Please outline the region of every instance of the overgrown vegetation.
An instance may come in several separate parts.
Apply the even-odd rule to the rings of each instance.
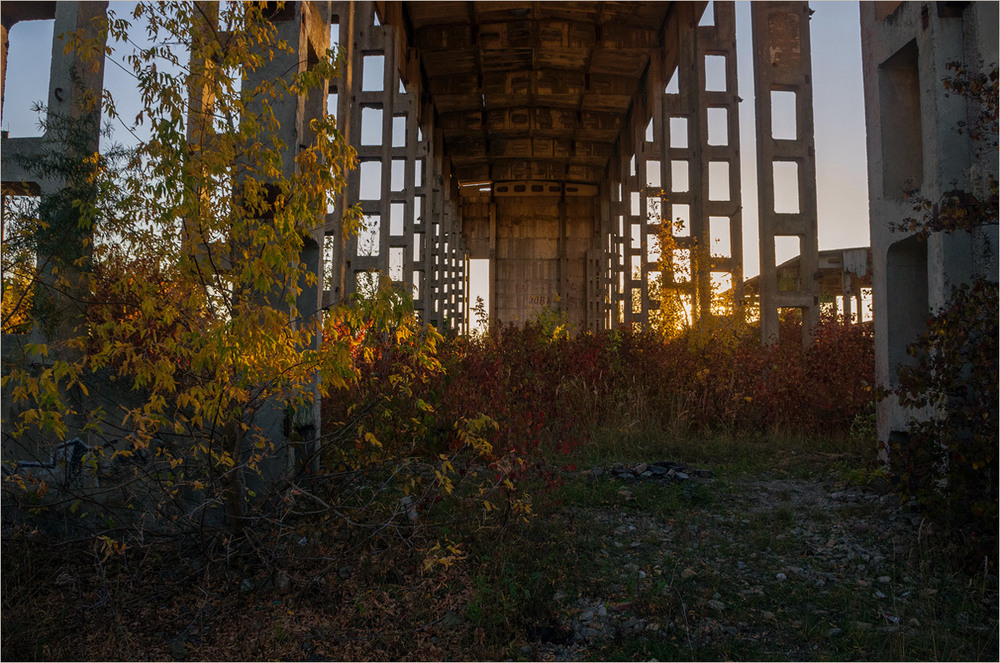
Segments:
[[[388,290],[370,299],[323,308],[320,301],[317,236],[322,237],[327,199],[341,191],[355,155],[337,131],[333,116],[323,115],[298,128],[295,146],[283,143],[278,110],[290,100],[326,94],[326,83],[337,74],[334,49],[308,64],[280,37],[268,3],[138,4],[131,19],[146,32],[147,46],[130,42],[130,20],[113,14],[95,30],[123,48],[145,105],[135,119],[119,117],[113,98],[90,99],[70,117],[47,116],[46,149],[21,164],[38,178],[67,182],[68,186],[6,211],[20,212],[4,230],[4,332],[32,330],[4,367],[4,442],[36,457],[5,467],[4,496],[22,526],[98,540],[103,555],[146,549],[151,540],[182,542],[213,561],[266,564],[288,535],[327,524],[390,528],[409,519],[400,498],[431,500],[451,493],[458,456],[485,457],[491,451],[479,433],[495,424],[479,413],[449,425],[458,443],[437,444],[418,427],[397,427],[395,438],[377,437],[362,416],[395,417],[425,407],[420,386],[441,369],[434,354],[439,333],[416,320],[406,300]],[[97,150],[95,127],[102,105],[105,115],[144,139],[131,147]],[[323,397],[339,404],[354,389],[348,415],[317,438],[316,403]],[[87,30],[64,37],[83,56],[103,48]],[[430,560],[448,559],[449,543],[435,540],[420,544]],[[350,234],[359,214],[343,209],[344,232]],[[283,62],[292,66],[284,77],[264,73]],[[490,484],[484,481],[478,496],[489,509]]]
[[[15,419],[4,422],[4,441],[45,445],[79,432],[91,442],[48,464],[5,466],[4,505],[18,506],[3,545],[3,655],[14,659],[182,659],[467,659],[536,658],[566,638],[567,620],[583,611],[573,602],[599,595],[611,611],[642,626],[578,651],[591,658],[808,657],[831,612],[872,612],[885,602],[853,596],[855,585],[836,584],[817,605],[815,583],[781,591],[772,583],[729,572],[739,563],[814,555],[792,530],[805,522],[831,540],[865,511],[805,510],[783,494],[809,484],[823,498],[835,487],[880,485],[871,420],[873,363],[872,328],[826,317],[805,351],[794,319],[785,320],[779,343],[764,347],[754,327],[719,317],[672,336],[637,330],[573,334],[552,310],[524,327],[498,326],[479,336],[445,338],[415,318],[408,298],[389,286],[326,310],[314,310],[302,295],[317,284],[302,256],[328,194],[339,189],[353,157],[330,119],[312,123],[308,142],[288,164],[267,100],[315,92],[335,66],[335,53],[285,81],[249,85],[264,53],[286,51],[267,18],[268,4],[227,3],[217,33],[203,5],[155,5],[138,11],[155,45],[129,59],[149,105],[139,119],[154,135],[135,150],[85,154],[87,185],[23,210],[4,249],[4,328],[16,333],[51,314],[47,344],[25,344],[25,362],[4,367],[4,387],[15,402]],[[903,613],[887,612],[843,626],[849,637],[821,652],[830,658],[991,657],[996,647],[996,577],[987,572],[960,580],[975,585],[954,602],[943,599],[955,577],[904,513],[895,525],[892,560],[852,562],[850,578],[837,567],[816,566],[839,582],[869,582],[865,564],[927,590],[906,631],[876,631]],[[700,483],[628,484],[602,476],[608,465],[670,460],[706,465],[717,475]],[[214,105],[198,119],[214,127],[184,125],[189,89],[210,88]],[[728,631],[712,603],[732,577],[736,591]],[[647,528],[615,548],[619,515]],[[36,239],[53,226],[81,243],[68,248]],[[178,42],[213,67],[184,68]],[[758,481],[781,481],[776,504],[762,497]],[[42,305],[66,292],[79,293],[68,308]],[[308,416],[322,398],[322,436]],[[778,597],[780,611],[755,591],[764,585]],[[109,34],[123,40],[128,26],[114,18]]]

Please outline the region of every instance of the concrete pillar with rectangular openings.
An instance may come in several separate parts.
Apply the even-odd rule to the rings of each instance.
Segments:
[[[812,328],[820,321],[819,288],[815,278],[818,266],[818,239],[809,19],[811,12],[806,2],[753,3],[751,8],[754,61],[758,186],[758,211],[760,246],[760,315],[763,342],[770,342],[777,338],[780,308],[799,308],[802,312],[803,343],[808,344]],[[778,283],[775,240],[780,237],[799,238],[800,277],[795,284]]]

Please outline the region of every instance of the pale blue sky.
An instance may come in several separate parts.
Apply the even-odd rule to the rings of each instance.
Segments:
[[[812,3],[811,35],[813,52],[814,110],[819,231],[820,249],[866,246],[869,242],[868,224],[867,177],[858,2],[828,0]],[[37,117],[30,112],[31,102],[44,100],[47,95],[47,72],[52,34],[52,21],[18,23],[10,32],[10,46],[2,127],[14,136],[37,135]],[[748,2],[737,2],[737,34],[739,61],[739,94],[744,100],[740,107],[741,135],[745,273],[748,278],[759,273],[756,192],[756,168],[753,111],[752,61],[749,45],[750,6]],[[116,98],[124,117],[134,117],[138,104],[138,96],[128,74],[111,62],[106,66],[106,81]],[[795,255],[789,244],[778,244],[778,262]],[[112,2],[111,6],[120,14],[127,14],[131,2]],[[35,66],[23,67],[25,55]]]

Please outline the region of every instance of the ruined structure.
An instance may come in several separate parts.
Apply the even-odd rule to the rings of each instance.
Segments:
[[[683,303],[694,319],[713,314],[713,290],[728,290],[731,306],[741,306],[744,287],[759,300],[764,340],[776,334],[779,308],[800,308],[808,324],[817,319],[821,298],[841,297],[843,310],[860,307],[859,289],[873,281],[879,383],[890,387],[928,313],[943,304],[953,286],[982,274],[997,278],[996,228],[920,241],[891,227],[913,211],[907,198],[915,192],[932,201],[955,187],[975,192],[983,172],[997,172],[996,150],[981,150],[955,129],[976,110],[941,86],[950,61],[985,69],[997,63],[996,3],[861,3],[871,207],[872,265],[855,254],[822,255],[818,252],[807,2],[754,3],[752,17],[759,201],[761,275],[744,286],[734,6],[729,2],[541,3],[517,2],[293,2],[273,18],[298,58],[257,76],[303,67],[329,45],[339,45],[346,55],[340,80],[330,80],[328,98],[288,103],[276,109],[290,154],[312,118],[332,113],[361,160],[341,198],[317,213],[317,233],[306,242],[302,260],[324,278],[301,295],[300,310],[314,310],[376,285],[380,274],[412,293],[418,313],[433,324],[462,331],[469,325],[469,260],[488,260],[491,319],[522,322],[546,308],[562,312],[576,328],[597,329],[654,321],[664,296]],[[105,2],[7,2],[2,10],[2,80],[8,67],[8,32],[18,21],[53,20],[55,36],[93,24],[108,9]],[[81,94],[103,88],[103,67],[83,68],[77,85],[71,80],[77,57],[53,40],[47,104],[50,114],[64,114],[77,105]],[[2,138],[4,191],[32,195],[56,192],[65,183],[33,179],[11,156],[34,154],[46,138]],[[905,429],[906,415],[889,399],[880,402],[879,439]],[[340,213],[359,201],[369,227],[357,237],[343,237]],[[798,237],[800,257],[776,266],[775,238]],[[794,109],[794,124],[771,121],[778,107]],[[794,190],[794,204],[778,203],[777,183]],[[192,114],[206,103],[192,93]]]
[[[759,294],[764,341],[775,336],[780,308],[802,309],[805,333],[819,312],[822,271],[818,253],[808,3],[754,3],[752,13],[753,54],[756,91],[752,102],[737,96],[735,13],[733,2],[316,2],[290,2],[272,18],[295,54],[254,76],[277,76],[306,67],[328,46],[340,45],[345,58],[340,78],[329,82],[328,97],[291,100],[274,107],[288,151],[286,169],[311,119],[332,113],[360,160],[340,198],[316,213],[318,231],[306,241],[301,259],[320,275],[319,286],[302,292],[298,310],[309,312],[372,288],[384,277],[412,294],[419,315],[442,328],[468,330],[470,260],[489,260],[490,318],[506,322],[525,321],[545,309],[560,311],[578,329],[605,329],[654,321],[666,296],[681,304],[694,321],[718,313],[712,291],[730,290],[728,307],[739,308],[744,298],[738,104],[755,103],[757,122],[761,272]],[[107,12],[107,2],[9,3],[3,5],[3,68],[8,66],[7,33],[17,21],[56,19],[55,36],[86,25]],[[4,190],[36,194],[59,188],[59,182],[37,182],[12,164],[11,154],[29,154],[43,139],[2,137]],[[68,79],[74,60],[57,37],[52,45],[49,113],[72,108],[76,88]],[[774,240],[797,237],[801,252],[793,277],[779,279]],[[359,202],[368,226],[356,237],[344,237],[340,214]],[[83,89],[102,89],[100,67],[81,80]],[[202,112],[208,102],[191,91],[191,114]],[[790,190],[791,203],[778,201],[778,183]],[[795,122],[772,122],[778,106]],[[881,111],[875,92],[868,108],[874,119]],[[317,419],[296,424],[315,433]],[[885,250],[876,255],[876,270],[884,268]]]
[[[816,285],[821,306],[829,306],[848,323],[872,321],[872,251],[868,248],[852,248],[819,251],[814,272]],[[781,262],[776,268],[774,282],[780,291],[787,291],[803,281],[803,270],[807,268],[799,256]],[[744,299],[751,301],[760,296],[761,288],[765,287],[760,275],[744,281]]]
[[[948,63],[959,63],[971,73],[996,69],[998,60],[997,3],[937,2],[865,2],[861,4],[862,39],[868,140],[868,157],[876,344],[876,377],[882,387],[898,388],[898,368],[910,360],[905,349],[926,327],[926,317],[946,304],[953,287],[982,275],[997,280],[997,227],[993,225],[972,232],[936,233],[923,242],[912,233],[894,229],[894,224],[914,215],[913,199],[919,197],[936,202],[949,190],[965,190],[984,200],[988,194],[986,174],[996,175],[998,166],[995,143],[970,141],[969,132],[961,130],[981,111],[963,95],[949,94],[942,81],[954,75]],[[904,435],[909,415],[891,397],[879,402],[878,437],[885,444],[893,434]]]
[[[495,320],[524,321],[545,307],[561,311],[579,328],[597,329],[650,321],[664,292],[678,297],[696,318],[712,314],[712,289],[732,288],[739,306],[743,272],[734,8],[732,3],[565,3],[293,2],[273,20],[291,26],[285,38],[304,39],[299,61],[308,63],[308,50],[338,43],[347,54],[342,77],[331,82],[325,110],[317,100],[277,110],[290,136],[323,111],[333,114],[361,160],[343,196],[328,212],[322,249],[329,272],[322,301],[328,303],[375,284],[377,270],[413,293],[417,308],[428,321],[463,331],[468,323],[468,260],[489,259],[490,314]],[[806,275],[815,271],[817,244],[807,3],[758,3],[753,9],[761,195],[762,315],[766,336],[775,333],[778,308],[800,307],[812,321],[819,301],[815,283],[808,277],[785,291],[774,279],[774,238],[798,236]],[[78,3],[6,3],[4,11],[4,63],[6,67],[6,31],[17,21],[57,17],[56,35],[106,11],[102,2]],[[73,87],[60,79],[73,63],[54,42],[50,109],[70,104]],[[368,227],[359,237],[341,240],[339,212],[355,202],[361,203]],[[797,202],[792,209],[775,208],[775,177],[790,178]],[[790,135],[770,122],[773,104],[790,104],[796,119]],[[3,186],[37,186],[6,161]],[[37,140],[4,138],[4,154],[29,151]],[[662,256],[658,233],[669,225],[670,255]],[[84,84],[99,90],[102,74],[96,72]],[[320,270],[317,250],[310,261]]]

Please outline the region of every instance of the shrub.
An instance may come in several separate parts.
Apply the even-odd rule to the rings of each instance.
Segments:
[[[896,440],[892,449],[902,490],[922,503],[932,516],[966,536],[976,554],[994,554],[997,546],[998,510],[997,432],[998,428],[998,333],[998,286],[984,278],[953,289],[950,304],[929,320],[928,331],[908,349],[917,362],[900,370],[899,404],[930,414],[912,421],[906,441]]]

